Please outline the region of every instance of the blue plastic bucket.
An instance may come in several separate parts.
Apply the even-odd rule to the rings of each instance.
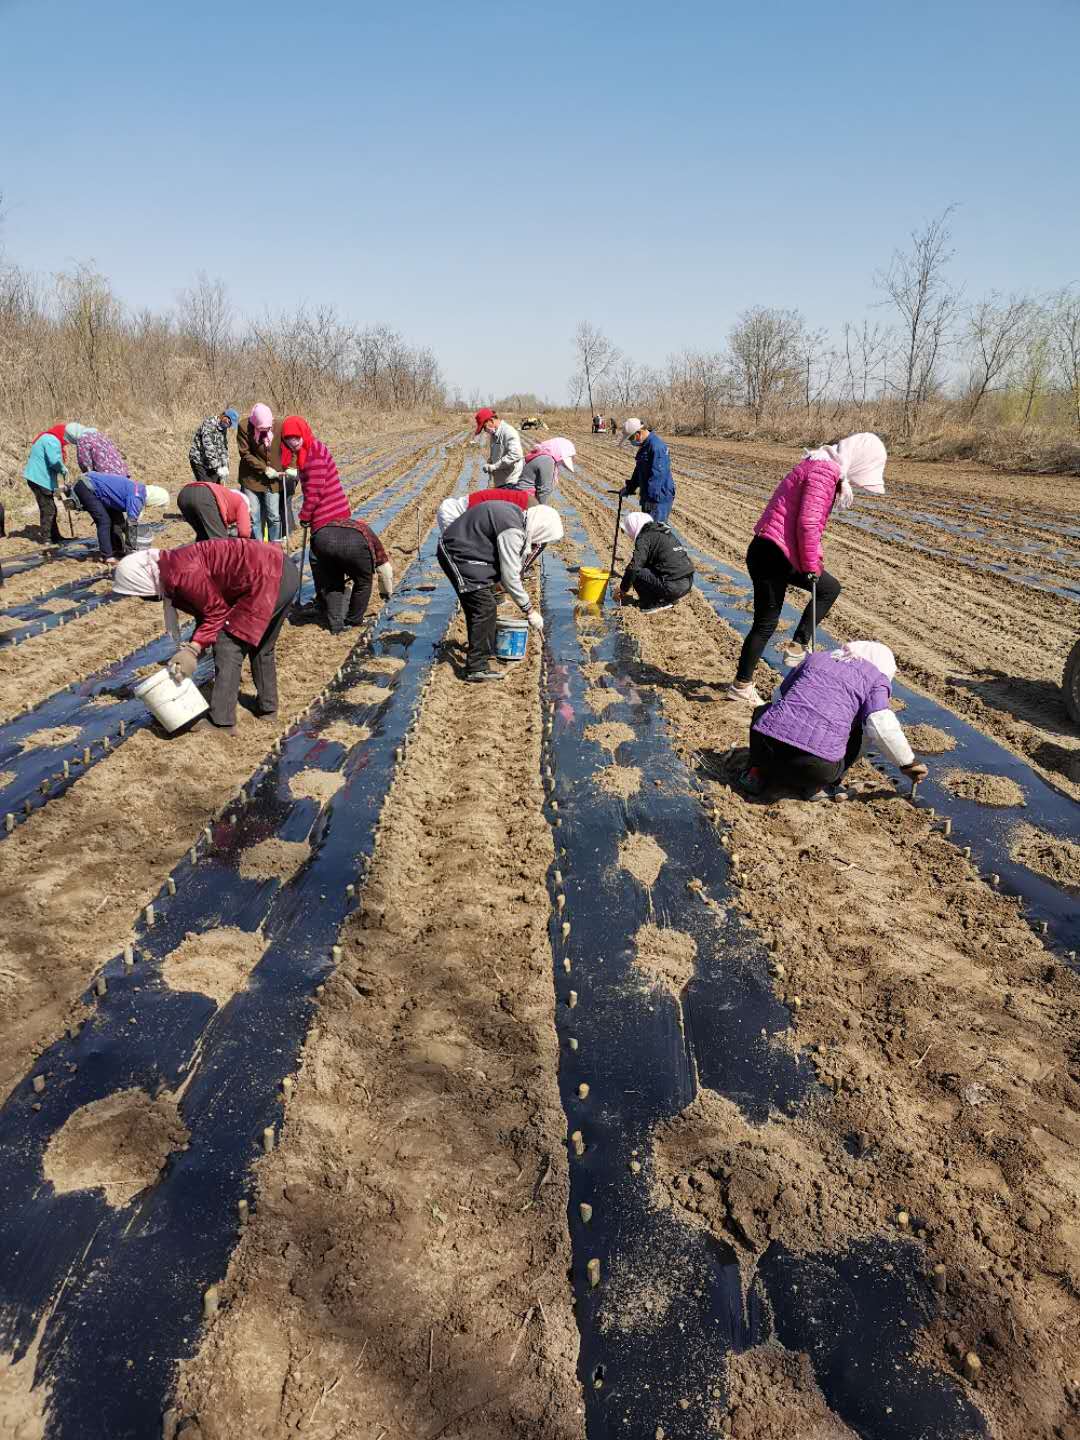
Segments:
[[[496,657],[504,661],[521,661],[527,656],[528,622],[522,619],[498,619],[496,629]]]

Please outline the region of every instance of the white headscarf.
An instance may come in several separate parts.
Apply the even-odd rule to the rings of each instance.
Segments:
[[[531,547],[544,545],[561,541],[564,535],[564,526],[560,515],[554,507],[541,504],[532,507],[525,511],[525,531],[527,546]]]
[[[159,568],[160,550],[153,548],[134,552],[119,561],[113,573],[113,592],[118,595],[142,598],[159,598],[163,595]]]
[[[442,501],[437,508],[436,516],[439,529],[441,535],[451,523],[464,514],[468,507],[468,496],[461,497],[449,497]]]
[[[887,450],[880,438],[871,432],[860,432],[840,440],[836,445],[824,445],[815,450],[806,452],[806,458],[828,460],[840,467],[841,485],[837,501],[838,507],[843,510],[850,508],[853,502],[853,486],[872,494],[880,495],[884,493],[884,472],[887,460]]]
[[[652,522],[652,517],[644,512],[633,512],[623,518],[621,522],[621,527],[630,539],[635,542],[643,528]]]
[[[168,505],[170,499],[168,491],[164,487],[147,484],[145,502],[148,506],[159,507]]]
[[[882,643],[863,641],[846,642],[843,647],[830,653],[832,658],[841,661],[864,660],[872,664],[884,675],[891,685],[897,670],[895,657],[891,649]]]
[[[65,438],[70,443],[76,443],[82,438],[87,435],[98,433],[96,427],[85,426],[77,422],[69,422],[65,427]]]

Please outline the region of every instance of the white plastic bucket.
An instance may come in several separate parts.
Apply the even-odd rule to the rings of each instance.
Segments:
[[[136,686],[133,694],[141,699],[165,730],[171,733],[207,711],[209,707],[207,702],[191,678],[185,678],[178,683],[173,680],[166,669],[161,669]]]

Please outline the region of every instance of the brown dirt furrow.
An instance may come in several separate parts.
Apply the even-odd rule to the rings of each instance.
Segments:
[[[831,632],[842,639],[873,638],[888,644],[897,654],[901,675],[1032,763],[1051,782],[1080,800],[1080,734],[1067,718],[1060,692],[1061,667],[1080,626],[1080,608],[1073,602],[969,570],[953,559],[919,555],[863,533],[834,524],[825,537],[826,563],[845,588],[828,621]],[[702,482],[681,479],[675,466],[678,490],[674,520],[696,547],[740,568],[760,507],[758,500]],[[601,455],[593,469],[604,482],[624,477],[629,461]],[[856,505],[872,514],[874,501],[859,499]],[[770,477],[774,484],[783,472],[778,468]]]
[[[62,1030],[94,971],[128,941],[132,922],[201,829],[259,764],[271,746],[326,684],[356,642],[355,631],[335,637],[317,626],[285,626],[278,644],[280,707],[277,717],[259,720],[241,704],[236,735],[183,736],[171,741],[143,729],[91,769],[69,791],[33,815],[0,845],[0,905],[5,917],[5,948],[0,964],[0,1021],[5,1039],[0,1065],[0,1095],[6,1094],[34,1056]],[[415,548],[415,511],[411,504],[381,535],[400,575]],[[420,497],[425,530],[460,469],[462,451],[456,447]],[[142,604],[135,600],[118,602],[113,612]],[[242,694],[252,692],[247,670]],[[154,612],[159,633],[160,607],[147,607]]]
[[[750,805],[723,779],[707,779],[707,803],[741,864],[736,903],[773,952],[777,991],[793,1005],[792,1039],[809,1050],[822,1084],[834,1093],[757,1129],[746,1124],[734,1105],[709,1092],[657,1136],[658,1200],[734,1245],[748,1268],[773,1239],[800,1251],[832,1250],[873,1234],[916,1246],[927,1276],[936,1262],[946,1266],[947,1290],[920,1345],[935,1364],[954,1374],[968,1349],[983,1361],[976,1397],[991,1419],[996,1440],[1055,1440],[1075,1427],[1073,1338],[1080,1316],[1080,1071],[1075,1036],[1080,1014],[1080,979],[1043,948],[1013,903],[990,889],[955,849],[866,765],[855,773],[865,792],[847,805],[811,805],[792,799]],[[620,620],[641,646],[640,685],[656,687],[680,754],[710,775],[732,775],[731,748],[746,745],[749,712],[720,698],[740,642],[700,596],[694,595],[670,612],[650,618],[628,608]],[[604,544],[611,521],[592,501],[576,493],[593,543]]]
[[[0,651],[0,724],[63,687],[88,676],[131,653],[161,633],[161,607],[123,602],[106,605],[58,630],[36,636],[16,646]],[[396,478],[415,465],[426,444],[421,444],[384,473],[349,490],[353,504],[358,504],[389,486]],[[184,544],[191,540],[191,529],[181,522],[170,526],[164,538],[165,544]],[[294,553],[299,551],[299,539],[290,547]],[[394,439],[386,448],[394,448],[398,442]]]
[[[276,1153],[258,1162],[254,1211],[223,1286],[223,1310],[181,1375],[178,1405],[208,1440],[285,1436],[301,1429],[328,1435],[469,1436],[471,1440],[577,1440],[584,1425],[575,1371],[578,1340],[567,1276],[565,1119],[559,1100],[545,873],[554,855],[540,791],[539,646],[500,687],[464,686],[446,661],[438,665],[417,734],[395,781],[359,912],[343,930],[344,955],[305,1047],[299,1080]]]

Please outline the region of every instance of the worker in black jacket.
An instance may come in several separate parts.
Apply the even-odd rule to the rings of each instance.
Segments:
[[[694,569],[685,547],[665,524],[642,512],[634,512],[622,519],[622,528],[634,543],[634,550],[621,583],[619,600],[624,603],[631,592],[636,590],[643,613],[653,613],[669,609],[689,593],[693,585]]]

